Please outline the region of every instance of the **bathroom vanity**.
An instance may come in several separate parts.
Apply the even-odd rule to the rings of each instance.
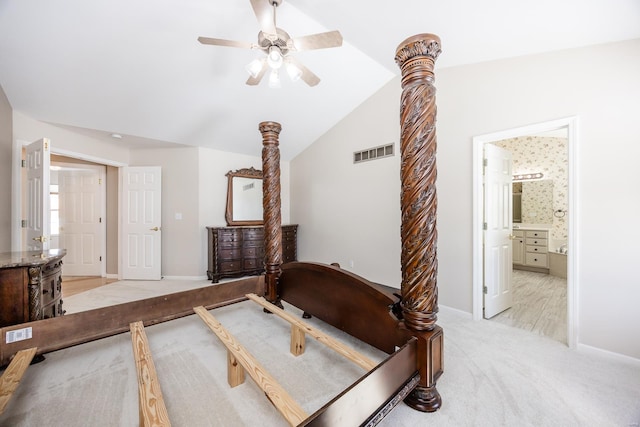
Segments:
[[[540,228],[524,228],[513,229],[513,268],[544,273],[549,273],[549,259],[548,248],[549,230]]]

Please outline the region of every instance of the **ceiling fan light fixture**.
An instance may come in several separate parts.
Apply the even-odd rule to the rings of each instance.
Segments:
[[[257,77],[259,73],[262,68],[262,64],[261,60],[257,59],[255,59],[249,63],[245,68],[248,73],[254,78],[258,78]]]
[[[302,72],[299,67],[297,67],[294,63],[290,62],[286,62],[286,69],[288,74],[290,78],[293,82],[299,81],[302,75]]]
[[[279,47],[275,46],[271,46],[269,49],[267,59],[269,65],[273,70],[277,70],[282,66],[284,59],[281,51]]]
[[[269,76],[268,84],[270,88],[280,88],[281,86],[280,78],[279,77],[279,73],[278,69],[272,69]]]

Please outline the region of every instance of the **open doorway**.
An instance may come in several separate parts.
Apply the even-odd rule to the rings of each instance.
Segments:
[[[93,163],[75,161],[65,157],[52,155],[50,171],[50,210],[51,228],[50,249],[64,248],[67,252],[63,267],[63,276],[94,276],[102,277],[106,275],[106,166]]]
[[[473,315],[476,320],[483,319],[484,283],[486,261],[484,248],[483,153],[485,144],[508,140],[522,142],[522,137],[557,131],[564,132],[567,138],[567,161],[566,170],[567,182],[562,194],[567,200],[561,203],[557,196],[558,206],[548,210],[549,215],[557,214],[563,218],[555,224],[553,219],[536,218],[537,212],[529,210],[529,216],[523,220],[539,226],[541,221],[545,221],[546,226],[544,239],[533,239],[528,243],[540,245],[538,251],[543,252],[545,256],[532,252],[536,249],[533,245],[529,255],[524,250],[527,239],[525,227],[519,228],[517,224],[512,231],[512,238],[514,242],[514,259],[525,268],[514,270],[514,280],[535,281],[541,277],[533,278],[528,276],[539,274],[549,278],[549,258],[553,254],[547,254],[548,250],[555,253],[560,247],[564,248],[563,253],[558,253],[566,262],[566,281],[566,343],[573,348],[576,342],[576,322],[577,317],[575,300],[577,292],[577,281],[575,265],[577,255],[575,250],[569,250],[565,248],[576,248],[575,239],[576,173],[575,155],[577,118],[568,118],[475,137],[473,141],[474,147],[474,193],[473,197],[474,217]],[[517,258],[516,251],[523,251],[523,257],[530,256],[529,264]],[[553,228],[561,224],[566,227],[566,237]],[[554,264],[555,269],[562,268]],[[522,241],[522,247],[517,243]]]
[[[106,231],[106,237],[101,237],[101,247],[102,265],[98,276],[104,278],[117,279],[118,275],[118,173],[119,167],[123,165],[116,162],[106,161],[91,156],[59,149],[52,145],[51,150],[51,160],[54,164],[65,165],[67,171],[86,169],[90,167],[95,167],[105,171],[106,176],[99,177],[107,194],[102,203],[105,208],[98,217],[98,222]],[[13,147],[12,194],[12,240],[11,244],[12,250],[17,252],[25,250],[26,235],[22,227],[24,215],[23,211],[27,203],[24,193],[26,186],[24,182],[24,169],[21,165],[24,157],[24,148],[31,143],[26,141],[16,140]],[[50,189],[48,184],[46,194],[49,195]],[[50,212],[49,203],[46,211]],[[47,233],[48,238],[51,233]],[[47,220],[48,224],[52,221]]]

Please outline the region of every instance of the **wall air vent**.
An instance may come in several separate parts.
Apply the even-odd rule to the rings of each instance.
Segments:
[[[354,152],[353,159],[354,163],[358,163],[366,161],[374,160],[386,157],[394,156],[394,144],[392,143],[387,145],[375,147],[360,151]]]

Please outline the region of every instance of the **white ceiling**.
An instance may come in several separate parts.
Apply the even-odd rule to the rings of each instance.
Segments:
[[[33,118],[69,128],[116,143],[142,147],[170,143],[199,146],[258,156],[262,148],[258,122],[270,120],[281,122],[280,148],[285,161],[294,157],[400,72],[393,61],[396,48],[408,36],[429,31],[441,37],[443,52],[436,66],[440,68],[640,37],[640,0],[540,0],[522,3],[511,0],[408,0],[396,1],[364,0],[284,0],[277,13],[277,24],[293,37],[339,29],[344,37],[343,47],[297,53],[297,57],[323,80],[313,89],[301,82],[291,83],[284,76],[282,89],[269,89],[265,80],[258,86],[246,86],[245,65],[262,53],[255,51],[200,45],[197,36],[256,42],[259,28],[248,0],[0,0],[0,83],[14,109]],[[109,138],[111,132],[124,135],[122,141]]]

